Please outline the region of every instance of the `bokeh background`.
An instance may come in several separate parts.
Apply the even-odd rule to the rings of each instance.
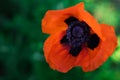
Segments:
[[[0,80],[120,80],[120,0],[0,0]],[[44,16],[45,12],[48,10],[55,9],[53,10],[60,9],[64,9],[64,8],[72,6],[82,1],[85,3],[85,9],[91,13],[100,23],[105,23],[114,26],[118,40],[118,46],[115,51],[113,55],[98,69],[92,72],[88,72],[86,73],[82,71],[80,67],[78,67],[74,68],[67,73],[61,73],[53,70],[49,68],[49,66],[46,62],[43,54],[43,44],[45,40],[49,35],[45,34],[42,33],[41,28],[41,21]]]

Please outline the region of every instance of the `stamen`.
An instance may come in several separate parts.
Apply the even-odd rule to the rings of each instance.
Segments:
[[[82,44],[83,44],[89,40],[90,33],[90,29],[88,25],[83,21],[80,22],[79,20],[74,17],[70,16],[72,17],[69,17],[69,18],[65,20],[65,22],[68,26],[68,28],[66,32],[66,38],[62,37],[64,38],[60,41],[65,42],[66,40],[66,42],[70,47],[70,51],[69,51],[71,55],[76,56],[79,54],[82,48],[81,49]]]
[[[80,21],[74,17],[70,16],[72,17],[69,17],[69,18],[65,20],[65,22],[68,26],[68,29],[66,31],[66,35],[64,36],[63,37],[60,42],[61,44],[65,44],[69,46],[70,46],[70,50],[69,53],[73,56],[77,56],[80,52],[82,49],[82,44],[83,46],[86,42],[87,43],[87,47],[90,47],[88,48],[93,49],[97,47],[99,42],[99,37],[95,34],[91,35],[90,33],[90,29],[89,25],[84,22],[85,21]]]
[[[76,47],[80,46],[85,43],[88,39],[89,37],[90,31],[88,26],[84,26],[80,21],[73,21],[75,22],[70,22],[72,23],[67,26],[69,26],[67,30],[67,34],[66,32],[67,36],[67,38],[69,42],[69,45],[72,47]],[[85,29],[85,27],[86,27],[86,28]]]
[[[98,45],[100,41],[100,39],[96,34],[92,34],[88,42],[87,43],[87,47],[93,50],[94,50],[94,47],[95,49]]]
[[[68,43],[67,35],[64,35],[62,39],[60,41],[61,44],[66,43]]]
[[[70,51],[68,52],[71,53],[72,56],[77,56],[80,52],[82,49],[81,47],[71,47]]]
[[[64,21],[65,23],[69,25],[70,24],[72,23],[70,22],[78,21],[78,19],[72,16],[70,17]]]

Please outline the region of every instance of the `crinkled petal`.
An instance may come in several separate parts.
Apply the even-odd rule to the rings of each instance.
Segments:
[[[61,31],[65,30],[69,27],[68,26],[64,21],[71,16],[73,16],[77,17],[79,15],[78,12],[80,9],[81,13],[84,9],[84,5],[82,2],[78,4],[69,8],[68,8],[61,10],[48,10],[45,15],[43,19],[42,20],[42,30],[44,33],[51,34]]]
[[[44,46],[44,53],[46,60],[52,69],[58,70],[58,71],[62,72],[66,72],[71,69],[74,65],[75,59],[75,57],[71,56],[69,53],[69,48],[66,46],[61,45],[60,42],[61,38],[65,35],[64,34],[62,31],[61,33],[57,33],[52,35],[45,41]]]
[[[71,16],[73,16],[77,18],[81,21],[85,21],[91,28],[93,32],[97,34],[103,41],[104,39],[104,37],[102,35],[100,26],[96,20],[91,14],[84,10],[84,3],[82,2],[78,4],[69,8],[68,8],[61,10],[51,10],[47,11],[47,12],[42,20],[42,30],[44,33],[51,34],[61,31],[66,30],[68,26],[64,21]]]
[[[87,54],[88,55],[84,56],[83,60],[79,60],[79,56],[78,59],[76,61],[76,66],[81,66],[84,72],[85,71],[86,72],[95,70],[96,69],[104,63],[109,57],[110,56],[111,56],[117,45],[117,40],[113,27],[103,24],[101,24],[102,34],[103,36],[104,34],[105,40],[103,41],[101,40],[98,46],[98,47],[93,50],[91,50],[87,48],[84,50],[88,51],[86,52]]]
[[[100,25],[94,17],[88,12],[84,10],[85,11],[80,11],[78,12],[79,16],[78,14],[78,19],[84,21],[89,25],[93,32],[97,34],[101,39],[102,40],[104,40],[104,38],[101,32],[101,26]]]

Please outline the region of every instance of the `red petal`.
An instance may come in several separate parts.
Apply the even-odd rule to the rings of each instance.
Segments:
[[[44,53],[46,60],[49,64],[52,69],[55,69],[61,72],[66,72],[71,69],[74,65],[75,59],[75,57],[71,56],[69,53],[69,48],[68,47],[64,47],[64,46],[60,44],[60,41],[62,37],[64,34],[62,33],[59,33],[52,35],[45,41],[44,48]]]
[[[93,32],[97,34],[103,41],[104,39],[104,38],[101,32],[101,27],[97,21],[91,14],[84,10],[85,11],[80,11],[78,12],[79,16],[78,14],[78,19],[84,21],[89,25]]]
[[[61,10],[51,10],[47,11],[47,12],[42,20],[42,31],[45,33],[51,34],[61,31],[66,30],[68,26],[64,21],[64,19],[65,21],[68,17],[73,16],[77,17],[79,14],[78,13],[79,9],[81,11],[83,11],[84,7],[84,3],[80,3],[72,7]]]
[[[105,40],[103,41],[101,40],[98,47],[93,50],[87,49],[86,49],[88,52],[86,56],[85,55],[82,61],[81,59],[82,63],[81,65],[81,62],[79,63],[80,60],[78,59],[76,63],[77,66],[82,66],[82,68],[85,72],[92,71],[96,69],[101,65],[107,60],[109,56],[111,56],[117,45],[117,40],[113,27],[103,24],[101,24],[102,34],[103,36],[104,34]]]

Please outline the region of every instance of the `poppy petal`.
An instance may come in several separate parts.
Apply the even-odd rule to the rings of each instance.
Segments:
[[[117,45],[117,40],[113,27],[103,24],[101,24],[102,35],[104,35],[105,39],[105,41],[103,41],[101,40],[98,47],[93,50],[87,49],[88,48],[84,49],[87,50],[86,55],[81,61],[80,63],[79,56],[76,62],[77,67],[78,66],[81,66],[84,72],[85,71],[86,72],[95,70],[96,69],[101,65],[107,60],[109,56],[111,56]]]
[[[67,49],[70,49],[66,46],[65,48],[62,44],[61,46],[60,41],[61,39],[64,35],[62,31],[61,33],[57,33],[52,35],[45,41],[44,46],[44,53],[46,60],[49,64],[52,69],[55,69],[61,72],[66,72],[71,69],[74,65],[75,60],[75,56],[74,58],[73,56],[69,54],[69,50]]]
[[[51,34],[61,31],[66,30],[68,25],[64,22],[65,20],[71,16],[76,16],[80,14],[76,14],[79,12],[76,12],[80,10],[81,11],[85,10],[84,9],[84,3],[82,2],[78,4],[69,8],[67,8],[63,10],[48,10],[45,15],[43,19],[42,20],[42,30],[44,33]]]
[[[84,10],[85,11],[80,11],[79,9],[78,14],[79,14],[77,18],[80,20],[85,21],[87,23],[94,33],[95,33],[103,40],[104,40],[104,36],[103,38],[101,31],[101,28],[99,24],[95,18],[88,12]]]
[[[78,66],[82,66],[84,64],[85,66],[85,59],[87,58],[88,54],[87,48],[85,47],[84,47],[76,58],[76,60],[75,65]]]

